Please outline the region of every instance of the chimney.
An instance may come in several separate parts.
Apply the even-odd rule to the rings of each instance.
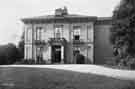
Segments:
[[[68,14],[68,11],[66,7],[64,5],[64,8],[59,8],[55,10],[55,16],[63,16]]]

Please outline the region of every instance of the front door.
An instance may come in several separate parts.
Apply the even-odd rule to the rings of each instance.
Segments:
[[[52,46],[52,63],[60,63],[61,61],[61,46]]]

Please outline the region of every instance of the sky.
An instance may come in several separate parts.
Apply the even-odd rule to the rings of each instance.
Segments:
[[[22,35],[23,27],[24,24],[21,22],[21,18],[23,18],[37,16],[47,15],[54,14],[54,10],[57,8],[60,8],[65,6],[68,8],[68,12],[72,14],[77,14],[93,16],[104,17],[112,16],[112,12],[117,5],[119,4],[120,0],[0,0],[0,44],[4,44],[11,43],[17,44],[20,39],[21,35]]]

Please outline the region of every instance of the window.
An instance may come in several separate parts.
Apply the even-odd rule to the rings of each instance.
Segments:
[[[42,53],[43,48],[41,47],[37,47],[37,58],[38,60],[42,59],[43,56]]]
[[[32,57],[32,46],[28,45],[26,46],[25,47],[25,58],[27,59],[31,59]]]
[[[32,57],[32,47],[30,46],[28,46],[28,58],[31,59]]]
[[[43,28],[44,27],[36,27],[36,40],[43,40],[43,32],[44,34],[43,30],[44,31]]]
[[[78,47],[74,47],[73,52],[74,57],[75,55],[80,53],[80,48]]]
[[[26,34],[26,42],[30,43],[31,41],[32,43],[32,28],[31,27],[27,27]]]
[[[28,59],[28,48],[29,47],[25,46],[25,59]]]
[[[88,25],[87,28],[87,33],[88,31],[87,36],[87,40],[91,42],[93,42],[93,37],[94,39],[93,35],[94,36],[92,25]]]
[[[80,39],[80,35],[74,35],[74,40],[79,40]]]
[[[74,26],[73,29],[73,39],[76,40],[80,40],[80,31],[81,27],[79,26]]]
[[[62,38],[63,32],[63,25],[56,25],[55,28],[55,38]]]

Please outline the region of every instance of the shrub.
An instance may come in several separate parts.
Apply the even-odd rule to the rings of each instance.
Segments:
[[[135,58],[130,58],[129,60],[128,58],[127,65],[130,69],[135,69]]]
[[[111,58],[106,62],[107,65],[115,67],[114,66],[116,67],[114,68],[123,69],[135,69],[135,57],[130,56],[126,56],[128,57],[122,59],[122,58],[117,57]]]
[[[109,58],[106,62],[107,65],[115,66],[118,65],[119,61],[120,63],[120,58],[118,57],[111,57],[113,58]]]

